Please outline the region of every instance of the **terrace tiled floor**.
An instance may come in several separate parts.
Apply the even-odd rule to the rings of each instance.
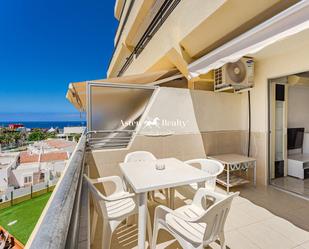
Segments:
[[[241,197],[237,197],[233,202],[231,210],[227,220],[225,229],[227,244],[228,248],[233,249],[309,249],[309,229],[305,230],[309,223],[307,222],[309,209],[309,202],[272,188],[249,188],[241,188]],[[137,248],[137,225],[130,226],[122,225],[115,232],[112,239],[112,249],[122,249]],[[168,249],[174,249],[181,248],[175,239],[165,231],[160,231],[159,238],[157,244],[157,249],[165,248]],[[176,208],[191,201],[192,196],[188,194],[184,187],[177,190],[175,203]],[[148,203],[152,218],[154,209],[157,203]],[[216,249],[221,247],[216,243],[212,243],[209,248]],[[301,219],[301,215],[306,215],[305,219]],[[224,191],[219,188],[218,191]],[[99,240],[97,244],[99,249]],[[300,225],[303,229],[299,228]]]
[[[276,178],[272,180],[272,184],[279,187],[284,189],[288,191],[291,191],[298,194],[306,196],[308,199],[309,197],[309,179],[304,179],[304,180],[288,176],[284,176],[286,177]]]
[[[241,196],[249,200],[255,204],[262,207],[266,209],[275,215],[283,218],[289,221],[298,227],[303,229],[309,231],[309,201],[277,189],[272,187],[260,187],[256,188],[250,187],[252,188],[243,188],[239,189]]]

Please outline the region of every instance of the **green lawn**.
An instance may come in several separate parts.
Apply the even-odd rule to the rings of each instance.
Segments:
[[[4,227],[11,234],[25,245],[32,232],[46,204],[51,194],[51,192],[40,196],[26,201],[5,209],[0,210],[0,225]],[[8,226],[9,223],[16,220],[18,221],[15,224]]]

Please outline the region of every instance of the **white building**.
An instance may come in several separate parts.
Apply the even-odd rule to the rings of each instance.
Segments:
[[[10,184],[16,187],[24,187],[44,182],[47,183],[60,177],[64,169],[69,156],[68,152],[51,152],[41,155],[41,160],[40,162],[32,160],[32,159],[36,157],[31,157],[31,161],[19,164],[17,168],[13,170],[10,179]],[[21,155],[21,158],[29,157],[26,155]]]
[[[60,138],[66,138],[64,139],[68,140],[70,136],[73,136],[77,134],[81,134],[85,131],[86,127],[81,126],[78,126],[74,127],[64,127],[63,132],[64,133],[58,134],[57,133],[57,137]],[[75,137],[72,138],[75,139]]]
[[[67,141],[63,139],[49,139],[42,141],[36,142],[32,145],[28,147],[28,150],[20,153],[19,158],[19,163],[17,167],[12,172],[10,179],[10,184],[16,187],[23,187],[44,182],[48,183],[48,182],[53,180],[59,178],[61,174],[65,167],[66,163],[74,149],[77,143],[71,141]]]
[[[76,127],[64,127],[63,133],[66,135],[77,134],[82,134],[84,131],[86,127],[78,126]]]
[[[19,153],[0,153],[0,192],[5,191],[9,186],[9,177],[11,173],[12,169],[16,168]]]

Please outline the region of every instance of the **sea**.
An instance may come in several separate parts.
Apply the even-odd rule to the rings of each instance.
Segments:
[[[4,122],[0,121],[0,127],[6,127],[10,124],[22,124],[27,128],[41,128],[45,129],[54,128],[62,129],[65,127],[84,126],[86,126],[86,121],[10,121],[12,122],[8,121]]]

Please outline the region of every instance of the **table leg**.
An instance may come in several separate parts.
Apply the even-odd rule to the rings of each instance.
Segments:
[[[227,192],[229,195],[229,186],[230,178],[229,180],[230,175],[228,174],[230,174],[229,169],[230,169],[230,165],[228,163],[227,166]]]
[[[138,196],[138,238],[138,249],[145,249],[146,233],[147,212],[147,192],[145,193],[140,193]]]
[[[170,199],[169,197],[170,201],[169,206],[171,209],[174,209],[175,193],[175,188],[170,188]]]

